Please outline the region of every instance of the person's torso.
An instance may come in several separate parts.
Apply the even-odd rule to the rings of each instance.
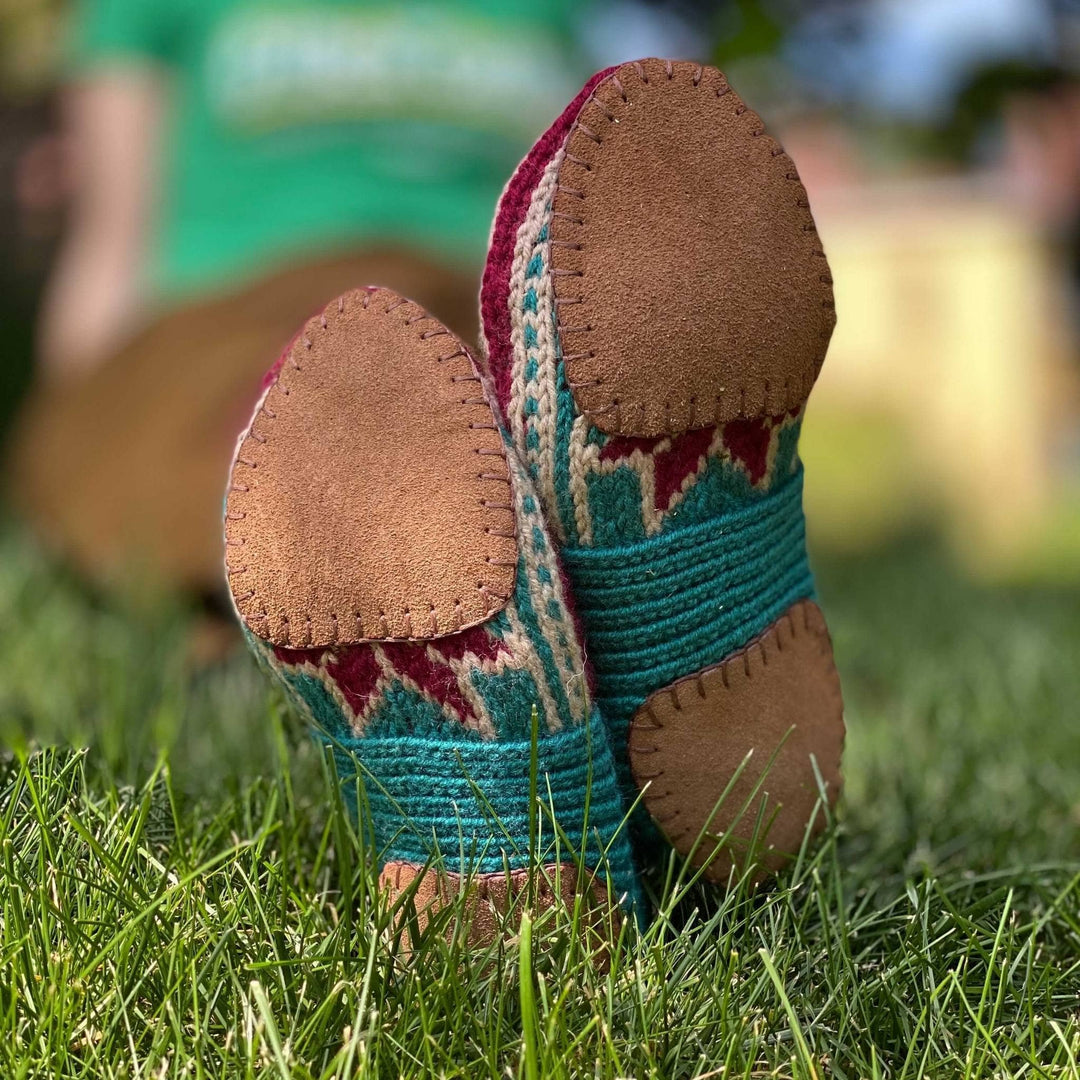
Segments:
[[[161,214],[156,234],[153,274],[156,288],[165,295],[192,290],[219,279],[250,274],[268,260],[349,245],[396,243],[470,260],[480,256],[498,191],[528,143],[558,112],[580,82],[569,36],[570,0],[544,4],[515,0],[465,0],[456,4],[374,3],[353,0],[178,0],[167,17],[174,93],[165,149]]]

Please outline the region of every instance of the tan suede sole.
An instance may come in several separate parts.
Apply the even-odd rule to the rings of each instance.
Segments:
[[[234,603],[245,624],[258,636],[279,646],[310,647],[394,639],[429,640],[485,622],[504,607],[515,585],[517,546],[508,467],[502,439],[471,356],[459,339],[417,305],[385,289],[360,289],[344,295],[307,323],[284,356],[240,443],[233,464],[226,508],[227,573]]]
[[[408,891],[412,894],[401,910],[398,922],[401,929],[414,919],[417,933],[423,932],[439,912],[454,903],[464,887],[467,895],[461,909],[464,938],[471,948],[483,948],[517,932],[522,912],[529,911],[535,918],[560,901],[572,914],[578,894],[578,869],[570,864],[548,865],[532,874],[525,870],[477,875],[464,883],[458,873],[438,872],[408,863],[387,863],[380,875],[380,887],[388,891],[392,902]],[[589,947],[595,949],[598,963],[606,964],[611,949],[618,937],[622,916],[617,906],[610,902],[602,881],[592,879],[582,894],[577,930]],[[447,926],[448,934],[453,932],[454,926]]]
[[[676,850],[697,866],[706,866],[705,877],[721,883],[753,862],[756,880],[779,868],[800,849],[808,830],[817,834],[827,822],[820,793],[831,807],[841,790],[840,768],[845,732],[841,691],[825,621],[817,604],[804,600],[792,606],[764,634],[721,663],[655,692],[633,717],[629,740],[631,770],[649,812]]]
[[[567,373],[577,406],[599,429],[611,434],[658,436],[746,417],[779,414],[803,404],[817,378],[835,321],[831,276],[795,165],[717,70],[689,63],[648,60],[624,65],[597,85],[567,138],[560,163],[551,232],[551,264]]]

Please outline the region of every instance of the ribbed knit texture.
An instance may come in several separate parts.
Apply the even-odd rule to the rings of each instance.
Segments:
[[[483,872],[527,867],[530,858],[529,793],[533,709],[538,710],[538,785],[541,849],[531,854],[545,862],[554,856],[551,812],[571,844],[557,852],[561,861],[583,855],[587,866],[607,871],[614,893],[630,906],[639,899],[627,835],[619,830],[623,812],[609,738],[592,707],[580,643],[559,564],[528,477],[507,438],[520,555],[514,591],[505,609],[483,625],[430,641],[398,641],[309,649],[277,648],[248,634],[252,647],[309,720],[316,735],[333,748],[347,797],[355,801],[357,773],[365,793],[361,805],[378,845],[380,863],[402,861],[423,864],[438,856],[448,868]]]
[[[650,693],[684,676],[718,662],[761,633],[793,603],[811,594],[814,586],[805,555],[800,473],[761,502],[646,539],[617,546],[563,549],[596,678],[596,700],[608,725],[625,790],[632,796],[637,792],[626,771],[627,728],[633,715]]]
[[[791,604],[814,594],[807,560],[801,499],[802,472],[796,451],[802,411],[654,438],[609,437],[578,412],[566,380],[550,264],[549,228],[561,154],[559,150],[541,175],[516,230],[515,250],[505,296],[511,328],[507,348],[489,332],[487,358],[515,444],[538,491],[569,578],[595,678],[596,698],[609,729],[627,800],[637,797],[626,762],[626,729],[634,713],[651,693],[722,659],[759,634]],[[575,308],[564,308],[561,317],[573,321]],[[645,355],[642,363],[662,363],[662,358]],[[651,842],[651,829],[637,822]]]
[[[438,857],[446,869],[465,874],[525,868],[533,861],[548,865],[583,858],[586,867],[606,866],[613,894],[625,904],[636,900],[638,889],[630,857],[627,831],[622,829],[623,803],[605,726],[594,711],[589,723],[546,735],[537,741],[537,805],[531,808],[532,739],[486,740],[444,727],[409,736],[387,725],[369,729],[359,738],[346,731],[334,739],[319,731],[333,748],[346,799],[356,811],[358,768],[363,805],[379,851],[389,860],[421,864]],[[295,687],[308,701],[323,691],[319,685]],[[532,826],[538,841],[535,851],[529,851]]]

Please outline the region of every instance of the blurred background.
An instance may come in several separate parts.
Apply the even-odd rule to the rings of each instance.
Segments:
[[[1080,698],[1080,0],[699,0],[680,4],[527,0],[0,0],[0,850],[31,883],[13,910],[45,913],[27,933],[11,920],[11,966],[40,949],[46,990],[91,951],[79,1036],[66,1059],[84,1071],[100,1059],[89,1047],[146,1044],[132,1033],[128,1006],[173,1054],[205,1030],[208,1047],[227,1040],[216,1017],[255,1016],[243,991],[260,978],[270,994],[288,993],[281,1033],[331,1044],[338,969],[357,946],[347,909],[357,852],[325,811],[333,789],[320,779],[323,762],[243,648],[221,602],[220,498],[235,437],[264,372],[302,320],[344,288],[378,280],[415,296],[461,332],[475,333],[478,278],[499,189],[535,138],[595,68],[644,55],[696,58],[720,65],[794,157],[808,190],[835,279],[838,329],[806,417],[803,441],[813,562],[842,677],[848,733],[839,829],[841,878],[777,902],[793,912],[792,1002],[828,1043],[836,919],[866,985],[863,1006],[835,1005],[848,1041],[872,1030],[883,1060],[924,1054],[989,1061],[990,1036],[1044,1058],[1070,1054],[1073,1007],[1057,988],[1076,978],[1074,904],[1080,852],[1077,717]],[[179,912],[172,932],[228,974],[198,1013],[175,1013],[153,969],[158,929]],[[66,1046],[64,998],[29,990],[12,1011],[33,1045]],[[138,981],[130,995],[118,991],[112,916],[146,928],[149,951],[121,927]],[[867,1001],[890,1000],[908,968],[936,1003],[867,1016]],[[171,905],[144,919],[143,841]],[[58,744],[41,755],[40,783],[7,768],[14,750]],[[757,905],[743,936],[787,935],[769,904]],[[306,913],[313,896],[336,924],[343,910],[345,938],[324,937]],[[266,915],[247,910],[236,882],[266,891]],[[320,958],[317,966],[294,967],[293,941]]]
[[[134,0],[3,0],[0,27],[0,425],[8,449],[2,525],[10,563],[41,558],[101,590],[158,596],[145,583],[182,590],[213,610],[220,563],[216,517],[226,454],[265,369],[302,319],[343,288],[374,280],[413,294],[462,333],[475,335],[477,283],[495,200],[518,159],[593,69],[649,53],[717,63],[798,162],[835,275],[839,325],[805,425],[809,520],[816,551],[842,574],[845,559],[931,546],[956,574],[982,583],[1066,583],[1080,579],[1080,3],[1063,0],[688,0],[679,3],[483,0],[397,4],[342,0],[189,0],[181,5]],[[915,566],[912,589],[931,580]]]

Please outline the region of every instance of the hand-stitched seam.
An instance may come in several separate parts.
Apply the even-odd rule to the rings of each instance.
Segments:
[[[588,175],[579,182],[587,184],[587,176],[595,172],[598,162],[592,155],[592,149],[574,137],[579,133],[594,146],[601,146],[605,140],[582,120],[591,105],[595,105],[610,123],[619,119],[601,94],[606,85],[613,87],[624,105],[633,105],[617,71],[600,83],[583,105],[563,144],[565,159],[579,166]],[[763,395],[764,405],[768,406],[768,386],[756,381],[740,387],[725,387],[714,395],[714,425],[722,420],[722,403],[734,392],[741,394],[740,416],[757,415],[746,412],[746,390],[752,390],[755,401]],[[590,351],[563,357],[568,382],[574,393],[579,388],[594,391],[605,382],[598,372],[592,379],[573,379],[573,362],[582,358],[595,358]],[[585,228],[584,208],[579,218],[556,211],[552,216],[551,248],[562,247],[584,253],[584,239],[572,243],[559,240],[556,219],[566,220]],[[619,401],[615,397],[606,403],[590,406],[583,400],[577,402],[580,411],[590,419],[616,411],[613,431],[623,430]],[[809,203],[793,164],[790,169],[785,168],[784,178],[800,185],[795,204],[805,210],[809,220],[803,224],[802,231],[816,233],[816,227],[809,212]],[[560,289],[559,281],[575,276],[584,288],[585,269],[566,270],[557,266],[558,259],[553,249],[551,261],[556,294]],[[665,403],[664,413],[666,429],[670,432],[682,427],[690,428],[696,418],[696,399],[690,406],[691,416],[684,425],[676,422],[669,403]],[[557,182],[556,190],[585,201],[587,192]],[[650,85],[647,73],[639,60],[620,68],[632,67],[645,86]],[[714,92],[719,99],[732,91],[723,73],[716,71],[722,83]],[[701,86],[704,66],[695,65],[690,79],[695,89]],[[803,401],[808,392],[797,398],[786,396],[778,403],[782,410]],[[747,133],[748,137],[757,138],[766,135],[766,126],[757,118],[761,126]],[[770,154],[771,161],[788,155],[777,142]],[[824,296],[820,306],[827,311],[835,311],[835,300]],[[556,295],[555,303],[582,303],[585,297],[565,298]],[[664,69],[669,82],[675,77],[671,60],[664,60]],[[820,338],[827,342],[833,328],[827,323],[821,327]],[[748,106],[740,101],[733,113],[738,118],[749,111]],[[824,360],[823,356],[814,362],[814,377],[809,380],[810,389]],[[829,289],[832,285],[832,275],[822,274],[818,280]],[[811,256],[826,257],[822,248],[810,251]],[[649,404],[643,401],[640,405],[643,419]],[[790,395],[790,380],[785,380],[785,394]],[[680,71],[691,67],[686,63],[680,63]]]
[[[628,749],[634,781],[643,792],[644,801],[651,815],[677,849],[680,839],[693,829],[690,825],[676,832],[666,826],[680,814],[681,808],[666,814],[654,812],[653,804],[668,799],[675,791],[654,792],[652,785],[669,771],[661,766],[648,773],[638,767],[639,759],[665,751],[655,734],[650,741],[640,738],[646,731],[652,733],[662,728],[655,714],[652,700],[661,695],[671,698],[675,711],[681,711],[679,689],[694,682],[700,698],[706,699],[708,695],[705,679],[719,673],[724,690],[731,690],[727,672],[742,658],[744,678],[753,679],[749,661],[750,650],[757,648],[761,651],[764,667],[768,664],[768,651],[774,643],[778,652],[783,651],[784,625],[789,630],[793,641],[808,633],[819,639],[823,659],[827,664],[826,680],[828,696],[842,718],[843,706],[841,688],[827,629],[822,622],[811,626],[811,614],[816,605],[807,599],[793,604],[768,628],[738,651],[718,664],[685,677],[658,691],[648,699],[633,717],[629,734]],[[642,727],[640,722],[643,712],[654,723],[650,728]],[[841,752],[846,739],[846,728],[841,730]]]
[[[278,390],[288,397],[293,387],[281,381],[287,365],[283,365],[259,406],[240,445],[240,450],[234,462],[256,469],[258,461],[242,457],[249,439],[260,445],[267,444],[268,437],[254,430],[255,419],[262,412],[276,420],[279,414],[265,407],[271,392]],[[480,625],[504,608],[509,599],[494,588],[492,583],[480,581],[476,586],[488,609],[482,617],[469,625]],[[410,328],[416,323],[433,318],[413,302],[397,296],[382,311],[386,316],[402,308],[406,309],[403,325]],[[474,362],[466,347],[461,346],[455,352],[435,358],[439,364],[461,357],[467,358],[470,368],[469,376],[451,375],[451,382],[467,380],[481,381],[476,373]],[[426,640],[415,636],[410,609],[406,607],[403,614],[407,635],[400,637],[385,636],[379,640]],[[246,537],[237,537],[227,524],[225,546],[240,547],[246,543]],[[492,421],[494,417],[489,400],[485,399],[460,399],[463,405],[486,407]],[[373,294],[382,290],[365,289],[354,292],[361,295],[361,309],[367,312]],[[510,533],[485,529],[489,535],[518,540],[516,516]],[[306,625],[306,643],[310,644],[313,638],[311,615],[304,613],[296,617]],[[303,330],[300,341],[305,351],[311,351],[313,344],[309,331],[314,319]],[[418,339],[422,342],[449,332],[446,328],[419,332]],[[258,594],[253,586],[242,598],[234,596],[234,603],[250,604]],[[285,645],[291,645],[291,621],[283,612],[280,620],[285,627]],[[332,611],[326,614],[333,628],[334,640],[338,640],[338,614]],[[517,562],[493,560],[489,555],[485,560],[488,565],[516,568]],[[317,318],[319,329],[328,330],[327,312],[331,310],[329,304]],[[512,508],[507,505],[481,500],[485,508],[494,512]],[[496,423],[484,424],[469,423],[469,430],[499,430]],[[461,610],[461,602],[457,599],[454,609],[458,630],[463,627],[464,621]],[[295,344],[290,348],[288,359],[296,372],[304,370],[295,361]],[[244,520],[246,513],[229,512],[227,507],[226,522]],[[437,627],[438,617],[435,604],[428,598],[427,604],[431,613],[432,624]],[[225,564],[228,577],[247,571],[248,567],[232,568]],[[337,314],[343,314],[347,293],[336,300]],[[250,491],[247,485],[241,486],[230,484],[229,494]],[[500,478],[491,473],[489,479],[502,479],[508,486],[512,486],[508,464],[506,476]],[[386,613],[380,610],[384,633],[388,628]],[[479,454],[492,455],[488,448],[479,447],[474,450]],[[359,613],[352,613],[358,626],[362,621]],[[490,597],[496,597],[499,606],[491,606]],[[506,460],[504,450],[493,455]]]
[[[767,650],[775,643],[779,652],[785,647],[780,644],[780,624],[786,620],[791,630],[793,642],[806,632],[818,637],[824,647],[828,647],[830,663],[835,667],[827,631],[810,625],[811,601],[796,601],[764,631],[718,663],[676,680],[653,695],[666,695],[672,700],[674,711],[682,711],[682,706],[679,692],[682,687],[693,683],[700,697],[708,697],[704,680],[708,675],[719,674],[724,690],[731,690],[729,672],[735,669],[733,665],[741,661],[744,678],[753,680],[754,676],[749,663],[750,652],[755,649],[761,651],[764,667],[768,666]],[[633,724],[637,727],[637,718],[644,709],[657,728],[663,727],[656,717],[650,699],[639,709]],[[796,619],[797,612],[803,615],[801,629]]]

